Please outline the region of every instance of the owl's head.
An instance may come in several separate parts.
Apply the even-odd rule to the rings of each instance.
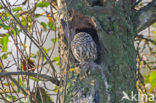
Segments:
[[[77,11],[73,9],[72,15],[70,19],[67,22],[63,20],[61,20],[61,23],[64,34],[64,36],[68,42],[74,41],[73,40],[76,34],[81,33],[79,32],[84,32],[89,34],[90,35],[97,46],[97,50],[98,58],[96,61],[97,63],[101,63],[100,62],[101,49],[98,36],[96,29],[96,27],[95,23],[94,23],[92,18],[81,13],[80,13]]]

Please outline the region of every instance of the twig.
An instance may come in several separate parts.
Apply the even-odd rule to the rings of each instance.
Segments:
[[[3,5],[6,9],[16,22],[21,28],[23,31],[25,36],[26,35],[35,45],[36,46],[37,46],[42,53],[49,63],[52,69],[53,69],[53,73],[54,77],[58,77],[56,76],[56,72],[55,68],[52,63],[51,60],[48,55],[43,49],[40,45],[38,45],[37,41],[33,38],[35,37],[33,37],[29,34],[25,28],[26,27],[23,27],[19,20],[17,20],[15,16],[12,14],[11,10],[8,9],[8,8],[3,1],[4,0],[1,0],[1,1]]]
[[[38,76],[40,80],[45,79],[48,81],[50,81],[55,84],[58,85],[59,85],[59,80],[56,79],[50,76],[43,74],[34,73],[30,72],[1,72],[0,75],[0,77],[5,77],[13,75],[23,75],[34,76],[34,77]]]
[[[27,96],[27,94],[23,88],[10,76],[12,75],[8,75],[8,78],[13,82],[14,82],[15,85],[20,89],[21,89],[24,95]],[[4,66],[1,58],[0,57],[0,62],[2,65],[2,72],[0,73],[5,73],[4,70]],[[10,91],[10,86],[9,89]],[[7,81],[8,81],[8,80],[7,79]]]
[[[145,39],[143,40],[148,41],[156,45],[156,42],[154,40],[147,38],[145,38],[145,37],[141,35],[139,35],[135,36],[141,39]]]
[[[11,102],[10,102],[1,94],[0,93],[1,97],[0,99],[4,100],[5,102],[6,103],[13,103]]]

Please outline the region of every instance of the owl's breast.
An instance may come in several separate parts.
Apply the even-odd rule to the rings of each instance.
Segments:
[[[97,58],[97,50],[96,43],[95,43],[90,35],[84,32],[79,32],[81,33],[76,34],[74,38],[71,43],[71,49],[74,56],[76,60],[80,62],[80,63],[84,62],[95,61]]]

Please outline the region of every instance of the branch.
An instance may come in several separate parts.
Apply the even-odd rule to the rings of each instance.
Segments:
[[[55,10],[57,10],[58,9],[57,4],[57,0],[51,0],[49,1],[51,5],[52,5]]]
[[[17,83],[15,79],[14,79],[10,76],[8,76],[11,81],[22,91],[25,96],[27,96],[28,95],[24,89]],[[3,73],[4,73],[4,72],[3,71]]]
[[[8,77],[12,75],[26,75],[30,76],[39,77],[40,80],[45,80],[50,81],[55,84],[58,85],[59,85],[59,80],[56,79],[50,76],[43,74],[34,73],[30,72],[1,72],[0,75],[0,77]]]
[[[21,90],[26,97],[28,95],[23,88],[19,85],[15,79],[10,76],[12,75],[10,75],[8,76],[11,81],[20,89],[21,89]],[[0,61],[2,72],[3,74],[4,72],[3,73],[4,70],[4,65],[0,56]]]
[[[139,0],[137,1],[133,4],[131,8],[134,9],[136,5],[137,6],[141,1],[142,3],[142,0]]]
[[[139,32],[143,30],[151,25],[155,22],[156,22],[156,0],[154,0],[146,6],[140,9],[138,12],[136,17],[137,17],[135,21],[135,22],[137,26],[137,32]]]
[[[155,46],[156,44],[156,42],[154,40],[147,38],[146,38],[142,35],[138,35],[135,37],[141,38],[139,39],[144,39],[146,41],[153,43]]]
[[[6,7],[6,9],[11,16],[12,16],[15,21],[20,27],[23,31],[25,36],[27,36],[34,44],[41,52],[49,63],[53,71],[53,74],[55,78],[56,76],[56,71],[54,65],[53,65],[51,60],[47,53],[43,50],[43,49],[37,42],[34,37],[30,36],[30,34],[26,29],[26,28],[22,26],[21,21],[20,21],[15,17],[11,11],[5,4],[3,0],[1,0],[1,1],[3,5],[5,9]]]

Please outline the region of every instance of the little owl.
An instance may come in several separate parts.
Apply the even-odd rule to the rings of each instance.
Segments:
[[[90,34],[84,32],[80,32],[76,34],[75,33],[73,40],[71,42],[71,49],[73,54],[75,58],[75,59],[81,63],[89,62],[91,61],[95,61],[97,58],[97,49],[96,44],[92,38]]]

